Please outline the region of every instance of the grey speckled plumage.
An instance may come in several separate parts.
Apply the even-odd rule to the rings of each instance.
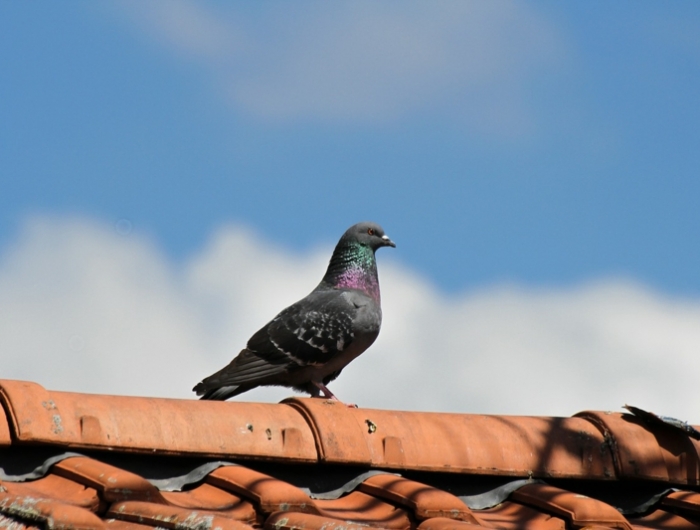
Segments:
[[[326,273],[317,287],[306,297],[285,309],[250,338],[245,348],[225,367],[196,385],[193,390],[203,399],[224,400],[259,386],[271,385],[288,386],[317,397],[321,392],[326,398],[337,399],[325,386],[337,377],[346,365],[366,350],[376,339],[380,330],[382,315],[375,252],[380,247],[395,246],[379,225],[368,221],[351,226],[341,238],[334,251]]]

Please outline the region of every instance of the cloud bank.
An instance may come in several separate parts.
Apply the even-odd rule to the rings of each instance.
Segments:
[[[331,248],[321,248],[308,254],[293,254],[270,245],[253,232],[240,226],[222,226],[199,252],[180,264],[173,263],[146,237],[86,218],[30,218],[16,242],[0,254],[0,350],[3,362],[0,377],[35,381],[52,390],[190,398],[192,385],[227,363],[244,345],[248,337],[286,305],[305,295],[322,277]],[[573,288],[543,290],[504,285],[447,297],[384,251],[379,257],[384,309],[384,325],[377,343],[343,372],[330,388],[343,399],[363,407],[506,414],[569,415],[585,409],[617,410],[624,402],[699,423],[696,375],[700,370],[700,301],[669,298],[627,281],[599,282]],[[286,388],[256,389],[237,399],[277,401],[291,394]]]
[[[227,99],[237,108],[257,117],[276,122],[293,120],[341,123],[380,123],[400,119],[409,113],[426,111],[461,118],[480,132],[506,136],[520,135],[530,131],[534,121],[528,101],[532,81],[561,68],[567,45],[555,25],[530,5],[508,1],[423,3],[413,2],[307,2],[303,4],[275,3],[273,9],[253,9],[182,0],[119,2],[115,8],[145,35],[176,56],[206,67]]]

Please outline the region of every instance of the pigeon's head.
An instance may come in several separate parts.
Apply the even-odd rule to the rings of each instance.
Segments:
[[[387,236],[381,226],[372,222],[361,222],[350,227],[345,233],[342,238],[349,242],[356,242],[361,245],[369,247],[374,251],[379,248],[387,246],[396,247],[395,243]]]

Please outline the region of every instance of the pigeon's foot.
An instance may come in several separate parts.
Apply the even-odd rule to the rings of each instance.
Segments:
[[[317,382],[313,381],[310,383],[314,386],[323,394],[324,398],[333,401],[335,401],[346,406],[350,408],[358,408],[357,404],[351,404],[345,403],[338,399],[322,382]]]
[[[326,399],[336,400],[337,401],[341,401],[321,382],[311,381],[311,384],[317,388],[323,395]]]

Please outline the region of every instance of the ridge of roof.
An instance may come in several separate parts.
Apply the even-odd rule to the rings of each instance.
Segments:
[[[221,402],[97,395],[50,391],[32,382],[0,380],[0,528],[27,528],[143,530],[156,527],[177,530],[351,530],[370,527],[398,530],[576,530],[586,528],[688,530],[700,527],[699,447],[691,432],[628,414],[586,411],[569,418],[430,413],[348,408],[338,403],[316,398],[290,398],[279,404]]]
[[[236,402],[208,402],[193,400],[116,396],[50,391],[33,382],[0,380],[0,398],[6,418],[0,414],[0,447],[39,444],[64,448],[179,456],[363,466],[376,469],[479,474],[531,478],[639,479],[663,481],[676,485],[700,485],[700,442],[663,424],[649,425],[631,414],[586,411],[569,418],[416,412],[349,408],[337,402],[316,398],[290,398],[279,404]]]

